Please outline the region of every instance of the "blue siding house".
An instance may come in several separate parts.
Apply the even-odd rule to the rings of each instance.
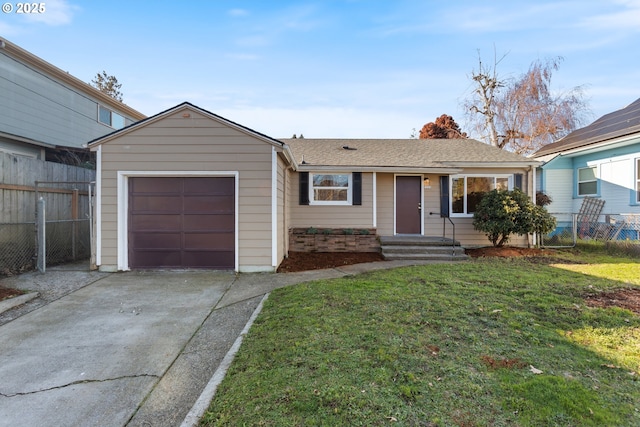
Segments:
[[[0,151],[45,160],[54,160],[57,154],[69,151],[88,152],[83,146],[89,141],[142,119],[144,115],[121,102],[115,100],[88,84],[32,54],[5,39],[0,38]]]
[[[640,215],[640,98],[626,107],[603,116],[584,128],[578,129],[554,143],[544,146],[533,155],[534,159],[543,162],[537,171],[537,188],[552,198],[552,203],[547,207],[549,211],[555,214],[579,213],[585,198],[596,199],[603,203],[601,214],[605,217],[620,216],[636,222]]]

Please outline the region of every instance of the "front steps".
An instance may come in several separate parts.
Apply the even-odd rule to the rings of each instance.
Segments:
[[[458,261],[470,259],[465,253],[459,242],[447,238],[423,236],[419,235],[398,235],[394,236],[380,236],[381,249],[383,257],[388,260],[420,260],[443,261]]]

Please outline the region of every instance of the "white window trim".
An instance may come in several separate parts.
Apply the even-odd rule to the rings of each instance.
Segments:
[[[321,172],[315,173],[309,172],[309,205],[341,206],[345,206],[352,205],[353,197],[353,174],[349,172]],[[313,176],[315,175],[347,175],[348,179],[347,196],[347,201],[316,201],[314,198],[314,193]],[[331,188],[337,188],[336,186]]]
[[[577,197],[598,196],[598,185],[599,167],[596,165],[592,166],[580,167],[576,169],[576,193]],[[591,182],[596,182],[596,193],[580,194],[580,183],[588,183]],[[594,172],[595,178],[592,180],[584,181],[580,181],[580,171],[584,169],[595,169],[595,174]]]
[[[101,104],[97,104],[97,122],[103,125],[116,130],[121,129],[126,126],[126,117],[121,114],[116,112],[110,108],[105,106]],[[102,108],[108,110],[110,114],[109,119],[109,123],[105,123],[100,120],[100,109]],[[123,126],[119,128],[114,127],[113,124],[113,117],[114,113],[123,119]]]
[[[467,218],[472,218],[474,213],[467,213],[467,178],[472,177],[494,178],[494,189],[495,187],[495,182],[496,178],[508,178],[508,189],[509,191],[513,190],[514,184],[513,174],[459,174],[450,176],[449,195],[449,207],[450,217]],[[465,212],[463,213],[453,213],[453,179],[464,178],[464,189],[463,204]]]

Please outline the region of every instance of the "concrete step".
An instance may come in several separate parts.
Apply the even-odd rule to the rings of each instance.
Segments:
[[[450,254],[438,253],[429,253],[425,252],[415,253],[387,253],[383,251],[382,253],[383,257],[387,260],[419,260],[442,261],[463,261],[469,259],[469,256],[463,253],[454,255]]]
[[[406,253],[420,253],[443,254],[450,254],[462,255],[465,253],[464,248],[457,246],[436,246],[396,245],[382,245],[382,249],[383,253],[393,253],[397,254]]]
[[[379,240],[382,246],[428,246],[460,246],[460,242],[447,238],[426,236],[404,235],[398,235],[394,236],[380,236]]]

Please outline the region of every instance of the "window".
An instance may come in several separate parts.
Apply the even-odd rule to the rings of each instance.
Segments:
[[[309,198],[310,204],[325,204],[329,205],[346,204],[351,204],[352,194],[351,174],[310,174]]]
[[[635,182],[636,198],[636,202],[640,204],[640,158],[636,160],[636,177]]]
[[[474,213],[477,205],[485,194],[493,189],[504,190],[508,190],[513,187],[512,183],[509,175],[490,176],[480,175],[470,175],[468,176],[453,176],[451,182],[451,211],[453,215],[470,215]]]
[[[99,122],[119,130],[125,126],[125,118],[122,116],[99,104],[98,109],[98,120]]]
[[[596,170],[596,166],[592,167],[582,168],[578,169],[578,196],[595,195],[597,194],[597,187]]]

